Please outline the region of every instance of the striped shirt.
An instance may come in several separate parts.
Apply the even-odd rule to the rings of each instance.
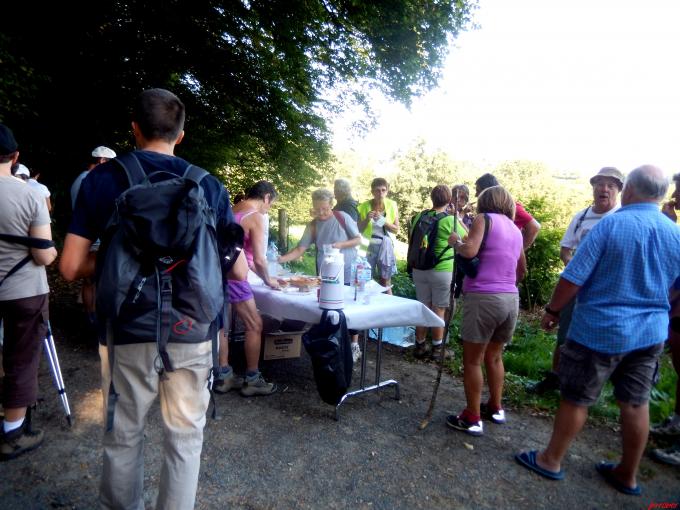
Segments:
[[[604,218],[591,230],[562,274],[563,278],[581,287],[577,295],[577,302],[568,334],[569,338],[598,352],[616,354],[644,348],[665,341],[667,337],[669,302],[669,289],[680,273],[680,229],[659,211],[658,206],[652,203],[636,203],[625,206]]]

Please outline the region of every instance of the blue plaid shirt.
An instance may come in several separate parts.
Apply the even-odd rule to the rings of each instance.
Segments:
[[[665,341],[667,337],[669,302],[669,290],[680,273],[680,229],[658,210],[658,205],[651,203],[636,203],[622,207],[619,211],[604,218],[591,230],[562,274],[563,278],[581,287],[568,334],[569,338],[598,352],[616,354],[644,348]]]

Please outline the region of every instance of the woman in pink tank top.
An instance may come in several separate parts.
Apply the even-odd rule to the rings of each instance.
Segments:
[[[230,272],[227,283],[229,302],[245,326],[245,343],[246,373],[242,376],[236,376],[228,362],[228,341],[224,328],[220,332],[219,358],[220,370],[215,383],[215,392],[225,393],[231,389],[239,389],[243,396],[268,395],[276,392],[276,385],[265,380],[259,371],[259,359],[261,347],[262,320],[257,310],[251,287],[247,279],[232,279],[236,276]],[[265,255],[265,237],[268,227],[265,223],[264,216],[269,210],[277,195],[276,191],[272,183],[265,181],[259,181],[248,190],[245,199],[234,205],[233,210],[235,221],[240,224],[244,231],[244,253],[248,262],[249,269],[253,271],[271,288],[279,288],[276,279],[269,276]]]
[[[459,255],[468,258],[479,256],[478,274],[475,278],[465,277],[463,284],[464,300],[461,334],[463,346],[464,385],[467,405],[461,414],[447,416],[447,425],[475,436],[483,435],[482,417],[498,424],[505,424],[505,414],[501,403],[505,372],[502,357],[504,345],[511,340],[515,328],[519,306],[518,284],[527,269],[522,244],[522,235],[514,223],[515,203],[509,192],[500,186],[493,186],[483,191],[479,196],[477,206],[478,215],[473,222],[465,242],[455,233],[448,239]],[[489,402],[481,404],[481,395],[483,383],[482,362],[486,371],[489,390]],[[484,240],[486,219],[490,224]]]

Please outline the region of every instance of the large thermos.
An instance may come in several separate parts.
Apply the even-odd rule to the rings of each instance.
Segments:
[[[319,306],[321,309],[336,310],[344,308],[344,255],[336,248],[326,248],[323,260],[320,269],[320,276],[321,280],[319,296]]]

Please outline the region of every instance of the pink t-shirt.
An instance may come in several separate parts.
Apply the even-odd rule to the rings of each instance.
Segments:
[[[493,213],[487,213],[491,221],[484,249],[479,252],[479,258],[478,275],[474,278],[464,277],[463,292],[492,294],[501,293],[519,293],[516,284],[516,272],[517,264],[522,248],[522,237],[520,231],[507,216]]]
[[[249,268],[254,268],[253,255],[253,249],[250,237],[247,233],[244,233],[244,243],[243,250],[245,254]],[[258,212],[254,210],[246,210],[248,211],[234,212],[234,217],[237,224],[241,225],[242,219],[252,214]]]

